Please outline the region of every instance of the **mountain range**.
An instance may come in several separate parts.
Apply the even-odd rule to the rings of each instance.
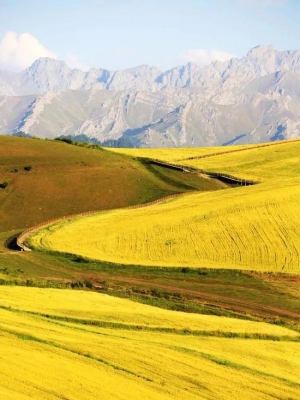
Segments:
[[[247,55],[240,59],[234,58],[225,62],[216,61],[204,67],[191,63],[164,72],[154,67],[144,65],[120,71],[111,71],[103,69],[91,69],[87,72],[69,68],[64,62],[48,58],[39,58],[29,68],[19,73],[0,70],[0,134],[17,134],[21,132],[43,138],[55,138],[61,136],[74,136],[83,135],[103,141],[113,139],[126,138],[137,147],[182,147],[223,145],[264,142],[282,139],[296,138],[300,136],[300,51],[278,51],[270,46],[257,46],[249,51]]]

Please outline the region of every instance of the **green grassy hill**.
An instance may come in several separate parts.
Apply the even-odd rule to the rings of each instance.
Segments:
[[[0,184],[7,181],[8,185],[5,189],[0,189],[0,232],[6,232],[14,230],[21,230],[46,220],[92,210],[111,209],[147,202],[169,195],[190,190],[201,189],[201,181],[206,183],[205,189],[217,189],[223,187],[215,182],[207,186],[207,181],[196,177],[190,178],[189,182],[185,182],[186,176],[182,173],[170,170],[162,171],[162,168],[151,169],[146,165],[137,160],[125,155],[121,155],[101,149],[96,149],[71,145],[58,141],[40,140],[16,137],[0,136]],[[23,169],[27,167],[31,167],[30,171]]]

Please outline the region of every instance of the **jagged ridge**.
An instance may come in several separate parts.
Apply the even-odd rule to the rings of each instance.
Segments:
[[[103,69],[91,69],[87,72],[69,68],[64,62],[45,58],[39,59],[23,72],[19,73],[0,71],[0,123],[0,134],[22,131],[36,136],[53,138],[62,135],[84,135],[101,140],[117,139],[123,136],[130,139],[135,145],[144,147],[197,146],[258,142],[299,137],[300,133],[300,51],[277,51],[270,46],[259,46],[250,50],[246,56],[240,59],[234,58],[225,62],[215,62],[202,68],[192,63],[163,72],[154,67],[144,65],[121,71],[110,71]]]

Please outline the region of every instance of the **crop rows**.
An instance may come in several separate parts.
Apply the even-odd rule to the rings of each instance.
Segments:
[[[132,210],[118,210],[107,213],[95,214],[89,217],[59,223],[50,229],[45,229],[32,236],[31,243],[36,247],[40,246],[64,252],[76,253],[93,259],[97,259],[119,263],[149,265],[209,267],[213,266],[271,271],[300,272],[300,266],[298,229],[300,218],[299,201],[299,187],[292,187],[284,193],[277,192],[272,201],[268,199],[268,191],[261,193],[256,185],[254,193],[250,191],[255,187],[245,187],[219,193],[195,194],[186,196],[149,207]]]
[[[0,397],[7,399],[84,399],[172,399],[241,399],[297,398],[300,388],[299,381],[300,359],[294,356],[300,352],[299,334],[288,329],[263,323],[168,311],[96,293],[49,289],[4,287],[1,294],[0,323],[2,349],[0,361],[1,374]],[[240,338],[220,337],[222,333],[240,332]],[[261,337],[268,334],[272,340]],[[260,339],[250,338],[256,334]]]
[[[136,157],[155,158],[167,162],[171,162],[187,160],[187,161],[191,160],[200,159],[233,153],[248,150],[252,150],[272,146],[280,146],[283,144],[289,144],[292,142],[299,142],[299,139],[292,140],[288,140],[276,142],[272,142],[257,144],[230,146],[203,147],[201,148],[173,148],[167,149],[163,148],[157,149],[137,149],[131,148],[125,149],[121,148],[115,149],[107,149],[120,154],[124,154]]]
[[[224,165],[225,172],[233,173],[240,176],[259,177],[262,183],[256,185],[215,192],[187,195],[144,208],[111,211],[59,223],[36,233],[30,238],[32,246],[79,254],[89,258],[125,264],[165,266],[218,267],[238,268],[252,270],[300,273],[300,239],[298,231],[300,224],[300,211],[299,207],[300,189],[299,177],[300,171],[300,141],[282,145],[261,147],[220,156],[189,161],[207,169],[213,169],[217,172],[220,165]]]

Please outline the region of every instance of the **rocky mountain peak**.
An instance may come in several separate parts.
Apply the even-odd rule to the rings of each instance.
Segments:
[[[38,59],[25,71],[26,71],[28,75],[42,74],[49,73],[55,73],[62,70],[67,71],[71,71],[71,70],[64,61],[62,61],[54,59],[47,57],[42,57]]]
[[[224,62],[216,61],[203,67],[191,62],[185,65],[181,65],[164,72],[155,67],[144,65],[117,71],[93,68],[86,72],[70,68],[62,61],[41,57],[22,73],[0,71],[0,107],[0,134],[22,131],[40,137],[55,137],[61,135],[84,135],[101,139],[127,137],[137,146],[194,146],[232,144],[266,141],[300,136],[300,50],[277,51],[271,46],[257,46],[249,51],[245,57],[232,59]]]
[[[266,57],[272,53],[276,52],[276,51],[272,45],[259,45],[249,50],[247,54],[247,57],[256,58]]]

